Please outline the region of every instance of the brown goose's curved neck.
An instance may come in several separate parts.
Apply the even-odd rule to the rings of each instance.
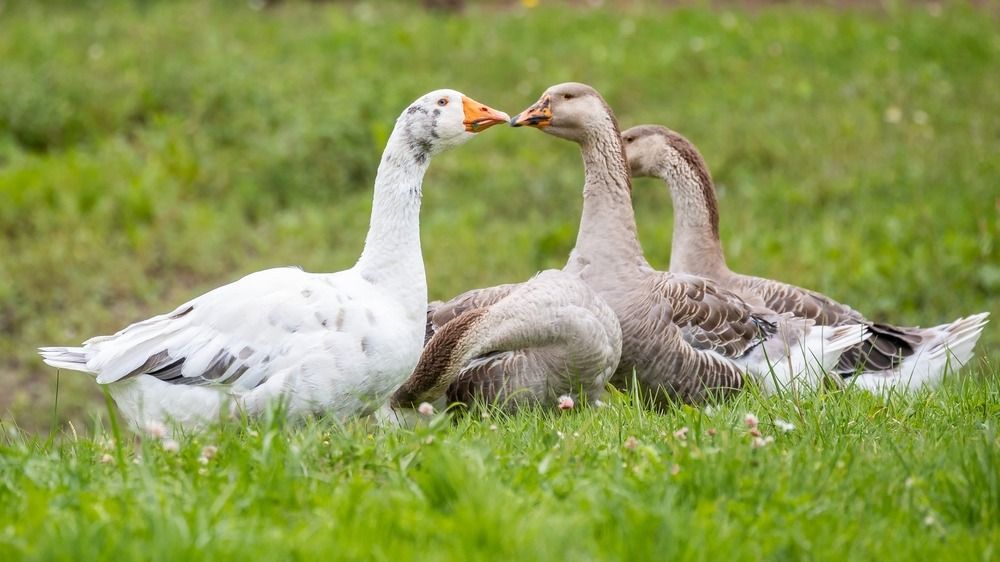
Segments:
[[[588,263],[595,263],[603,266],[634,265],[643,261],[643,253],[638,239],[631,197],[631,179],[617,123],[610,112],[605,116],[606,122],[595,128],[580,142],[585,171],[583,211],[574,255]]]
[[[668,186],[671,196],[674,214],[670,271],[692,273],[711,277],[724,276],[728,271],[719,234],[719,212],[713,183],[703,158],[687,143],[674,145],[680,157],[681,165],[671,165],[665,162],[657,174]]]

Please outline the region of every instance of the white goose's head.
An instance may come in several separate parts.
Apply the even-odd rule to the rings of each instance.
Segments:
[[[523,111],[511,120],[511,125],[515,127],[526,126],[534,127],[558,137],[578,142],[606,131],[609,123],[616,128],[613,113],[601,95],[592,87],[582,83],[568,82],[548,88],[536,103]]]
[[[496,124],[508,122],[509,118],[507,114],[480,103],[455,90],[443,89],[427,93],[416,100],[402,113],[397,121],[396,128],[401,131],[403,142],[409,146],[420,162],[444,150],[465,143],[477,134]]]
[[[683,136],[663,126],[657,125],[639,125],[622,132],[622,138],[631,172],[633,177],[659,177],[672,182],[693,176],[701,185],[711,186],[710,174],[702,156],[695,146]]]

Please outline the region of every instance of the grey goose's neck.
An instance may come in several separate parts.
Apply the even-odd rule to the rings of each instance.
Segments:
[[[595,131],[580,143],[584,164],[585,173],[583,194],[584,200],[582,215],[574,256],[586,263],[602,267],[634,267],[645,263],[641,246],[638,240],[631,195],[631,179],[619,132],[612,116],[608,115],[606,125]]]

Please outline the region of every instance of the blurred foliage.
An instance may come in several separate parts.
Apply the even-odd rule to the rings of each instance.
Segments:
[[[264,267],[290,263],[327,272],[349,267],[360,252],[370,210],[370,188],[381,148],[401,108],[427,90],[449,86],[510,113],[526,107],[550,84],[571,80],[591,83],[604,93],[624,126],[657,121],[682,132],[701,147],[719,186],[724,238],[732,268],[820,289],[880,320],[927,325],[1000,305],[1000,32],[995,15],[961,3],[922,5],[887,3],[874,11],[794,6],[715,9],[699,6],[671,9],[638,3],[610,8],[468,6],[459,14],[402,3],[242,3],[12,3],[0,5],[0,382],[0,408],[32,428],[48,423],[56,375],[33,354],[38,345],[72,344],[160,312],[219,284]],[[561,266],[573,244],[580,207],[581,168],[577,148],[533,131],[494,128],[467,146],[436,159],[426,180],[422,228],[431,297],[442,298],[473,287],[525,279],[540,268]],[[634,188],[641,237],[652,264],[667,267],[671,224],[669,198],[660,182],[641,179]],[[79,417],[98,393],[87,377],[67,373],[61,377],[60,416]],[[990,327],[979,346],[994,354],[1000,336]]]

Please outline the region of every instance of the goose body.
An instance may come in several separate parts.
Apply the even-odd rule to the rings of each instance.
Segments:
[[[654,176],[664,180],[670,189],[675,215],[671,252],[670,272],[694,274],[708,278],[753,304],[826,326],[864,325],[871,334],[870,338],[849,348],[834,367],[841,384],[853,384],[873,391],[907,390],[938,382],[947,371],[957,369],[972,359],[974,347],[988,319],[988,313],[981,313],[929,328],[901,327],[871,321],[854,309],[820,293],[778,281],[734,273],[726,264],[719,235],[719,216],[714,188],[708,168],[695,146],[682,136],[659,125],[642,125],[627,130],[622,135],[632,173],[636,176]]]
[[[867,334],[862,325],[829,330],[751,305],[704,277],[655,271],[645,260],[637,236],[631,200],[630,177],[618,128],[612,111],[593,87],[569,82],[549,88],[537,102],[512,120],[514,126],[528,125],[580,144],[585,167],[584,206],[577,242],[564,271],[580,277],[613,309],[620,322],[623,336],[622,357],[612,382],[623,388],[634,378],[657,398],[696,402],[733,393],[742,387],[747,372],[765,384],[769,380],[777,387],[803,384],[814,385],[825,367],[836,363],[847,344],[863,340]]]
[[[433,335],[429,340],[412,375],[393,397],[394,404],[402,406],[446,397],[448,402],[469,404],[477,400],[498,405],[512,411],[527,405],[556,406],[561,397],[567,396],[577,401],[596,399],[602,395],[606,383],[617,367],[622,345],[621,328],[612,309],[577,277],[558,270],[548,270],[523,283],[473,291],[430,309],[429,322]]]
[[[92,338],[79,347],[50,347],[39,350],[45,362],[51,366],[92,373],[99,384],[106,384],[120,410],[135,429],[169,423],[196,430],[209,422],[241,413],[256,414],[280,399],[288,415],[323,414],[342,416],[365,413],[384,402],[405,379],[418,360],[424,336],[427,290],[419,236],[419,214],[422,180],[431,155],[466,142],[478,131],[505,120],[506,116],[451,90],[438,90],[419,98],[400,116],[385,149],[376,178],[371,222],[363,253],[354,268],[335,273],[311,273],[288,267],[259,271],[189,301],[171,312],[133,324],[113,335]]]

